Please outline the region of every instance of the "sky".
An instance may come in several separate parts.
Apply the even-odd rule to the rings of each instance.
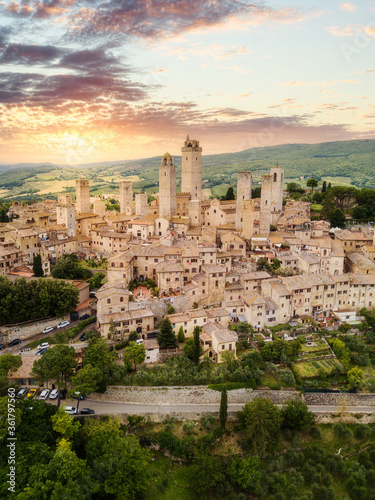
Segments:
[[[103,161],[125,160],[162,155],[167,151],[178,156],[187,134],[200,141],[204,154],[234,152],[250,148],[292,143],[315,143],[340,140],[375,138],[375,5],[373,1],[296,0],[253,2],[246,0],[0,0],[0,163],[37,162],[54,162],[71,165]]]

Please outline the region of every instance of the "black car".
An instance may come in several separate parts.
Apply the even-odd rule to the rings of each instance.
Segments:
[[[15,339],[9,343],[8,346],[8,347],[12,347],[20,344],[23,342],[19,339]]]
[[[82,335],[79,339],[81,341],[85,341],[86,337],[85,338],[85,333],[83,334]]]
[[[85,320],[90,318],[90,315],[89,314],[85,314],[83,315],[78,319],[82,320]]]
[[[60,391],[60,399],[66,399],[67,390],[65,389],[64,389]]]
[[[3,350],[5,348],[4,344],[1,343],[0,346],[0,350]]]
[[[48,350],[48,348],[42,348],[44,349],[39,349],[41,350],[37,351],[36,355],[41,355],[45,354]]]
[[[89,408],[82,408],[80,412],[81,415],[88,415],[95,414],[95,411]]]
[[[78,392],[76,392],[72,394],[72,398],[75,399],[84,400],[86,396],[85,394],[82,394]]]

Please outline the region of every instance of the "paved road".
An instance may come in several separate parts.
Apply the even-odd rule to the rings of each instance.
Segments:
[[[137,414],[160,413],[183,413],[190,412],[195,413],[210,412],[214,413],[219,411],[219,404],[149,404],[97,401],[87,398],[79,403],[79,408],[90,408],[94,410],[96,414]],[[316,414],[333,413],[342,412],[342,406],[328,406],[312,405],[308,406],[309,410]],[[350,406],[345,408],[346,413],[375,413],[375,406]],[[243,404],[228,404],[228,411],[235,412],[242,410]],[[65,405],[77,406],[77,400],[64,400]],[[57,404],[57,401],[48,401],[53,404]],[[281,408],[283,405],[277,405]]]

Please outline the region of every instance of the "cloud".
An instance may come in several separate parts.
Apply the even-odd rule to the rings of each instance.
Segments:
[[[41,63],[46,64],[55,61],[64,54],[64,50],[58,48],[54,46],[48,46],[30,45],[11,43],[3,48],[0,57],[0,63],[5,64],[9,64],[20,65],[25,64],[29,66],[35,64]]]
[[[292,87],[301,86],[311,86],[315,84],[311,82],[312,83],[297,81],[289,81],[284,83],[280,85],[283,86]]]
[[[357,10],[357,6],[354,4],[349,2],[347,3],[343,3],[340,5],[340,9],[347,12],[355,12],[353,11]]]
[[[341,28],[340,28],[336,26],[330,26],[325,29],[329,32],[329,33],[336,37],[350,37],[354,36],[355,32],[354,27],[352,26],[348,26]]]

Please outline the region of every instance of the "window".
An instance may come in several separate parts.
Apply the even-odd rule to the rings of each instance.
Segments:
[[[120,302],[123,302],[124,301],[122,296],[121,298],[120,296]]]
[[[111,299],[109,297],[107,300],[107,304],[110,304],[111,303]]]

